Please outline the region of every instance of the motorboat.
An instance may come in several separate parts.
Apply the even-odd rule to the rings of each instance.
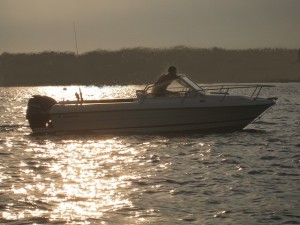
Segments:
[[[93,132],[107,134],[122,133],[126,134],[133,133],[151,133],[198,132],[212,130],[216,131],[233,130],[241,130],[247,126],[269,108],[275,104],[277,98],[265,98],[259,97],[262,88],[273,87],[270,85],[218,85],[200,86],[192,81],[186,75],[178,75],[177,79],[172,81],[164,93],[155,93],[158,84],[152,84],[148,85],[142,90],[137,90],[135,98],[115,99],[83,100],[81,95],[76,92],[77,100],[73,101],[59,101],[47,96],[35,95],[29,99],[26,117],[29,123],[33,133]],[[250,95],[243,95],[231,93],[238,89],[249,89],[253,89]]]

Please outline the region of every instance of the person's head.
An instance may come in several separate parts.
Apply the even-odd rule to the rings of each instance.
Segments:
[[[168,69],[168,73],[172,74],[176,74],[177,72],[177,70],[175,66],[170,66]]]

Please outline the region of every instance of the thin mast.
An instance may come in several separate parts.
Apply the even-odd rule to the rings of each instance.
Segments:
[[[73,22],[74,34],[75,41],[76,47],[76,54],[78,57],[78,50],[77,37],[75,25],[75,22]]]

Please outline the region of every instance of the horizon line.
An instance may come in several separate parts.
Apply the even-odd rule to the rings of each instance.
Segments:
[[[47,49],[40,51],[22,51],[18,52],[2,51],[0,54],[0,56],[4,54],[31,54],[52,53],[66,53],[70,54],[71,53],[78,56],[94,52],[118,52],[126,50],[138,50],[136,49],[145,50],[170,50],[179,49],[200,50],[217,50],[234,51],[265,50],[299,50],[300,52],[300,48],[277,47],[270,47],[240,48],[234,48],[216,47],[218,46],[210,47],[197,47],[182,45],[174,45],[176,46],[164,47],[149,47],[143,46],[129,47],[125,47],[117,49],[111,49],[99,48],[92,50],[87,51],[80,53],[69,50],[62,51],[58,50],[45,50]]]

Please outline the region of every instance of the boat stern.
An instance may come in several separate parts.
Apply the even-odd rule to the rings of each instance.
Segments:
[[[34,133],[36,130],[45,129],[51,127],[50,115],[49,112],[53,105],[54,105],[58,102],[52,98],[47,96],[35,95],[29,99],[26,114],[26,119],[27,119],[32,130]]]

